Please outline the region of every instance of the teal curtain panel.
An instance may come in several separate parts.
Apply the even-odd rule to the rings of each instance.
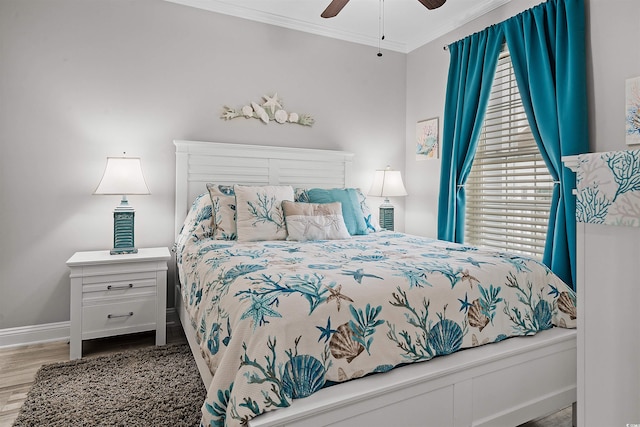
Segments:
[[[574,174],[562,166],[561,157],[586,153],[589,147],[586,77],[584,0],[548,0],[547,2],[530,9],[480,33],[499,47],[505,39],[509,49],[518,86],[532,132],[548,168],[555,181],[552,205],[543,262],[569,285],[573,286],[576,275],[575,218],[576,206],[572,191],[575,186]],[[478,79],[491,83],[493,76],[478,72],[479,68],[484,69],[484,64],[495,62],[496,53],[488,50],[486,57],[470,57],[468,66],[471,77],[463,75],[460,50],[474,49],[469,37],[450,46],[451,59],[444,120],[438,234],[441,239],[459,242],[463,241],[464,201],[464,183],[472,162],[478,135],[472,118],[482,118],[483,114],[477,110],[486,108],[486,95],[468,83]],[[473,98],[475,102],[465,99]]]
[[[499,27],[490,27],[485,30],[467,37],[449,46],[451,58],[446,95],[443,130],[442,158],[438,216],[438,239],[462,243],[464,238],[464,223],[465,199],[464,184],[469,174],[479,138],[494,77],[503,38]]]

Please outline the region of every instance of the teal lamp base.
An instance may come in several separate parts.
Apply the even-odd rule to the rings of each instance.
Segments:
[[[384,230],[394,231],[394,208],[387,198],[384,203],[380,205],[379,214],[379,221],[381,228],[386,229]]]
[[[135,211],[128,203],[126,196],[123,196],[121,203],[114,211],[114,246],[110,253],[111,255],[122,254],[137,253],[138,251],[134,243],[134,225]]]

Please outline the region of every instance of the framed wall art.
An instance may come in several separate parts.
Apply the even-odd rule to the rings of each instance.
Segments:
[[[416,129],[416,160],[421,161],[419,160],[439,159],[439,130],[438,125],[440,120],[436,117],[417,122]]]

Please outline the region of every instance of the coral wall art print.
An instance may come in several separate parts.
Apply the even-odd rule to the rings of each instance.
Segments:
[[[640,144],[640,77],[626,79],[626,143],[629,145]]]
[[[436,117],[418,122],[416,126],[416,160],[420,160],[437,159],[439,156],[439,147],[438,138],[439,134],[438,127],[438,118]]]

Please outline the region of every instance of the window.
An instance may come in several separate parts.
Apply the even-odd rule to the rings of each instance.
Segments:
[[[467,197],[465,225],[465,241],[471,244],[503,250],[542,259],[552,198],[553,180],[544,162],[530,129],[517,87],[510,56],[505,45],[499,59],[480,139],[465,190]]]

